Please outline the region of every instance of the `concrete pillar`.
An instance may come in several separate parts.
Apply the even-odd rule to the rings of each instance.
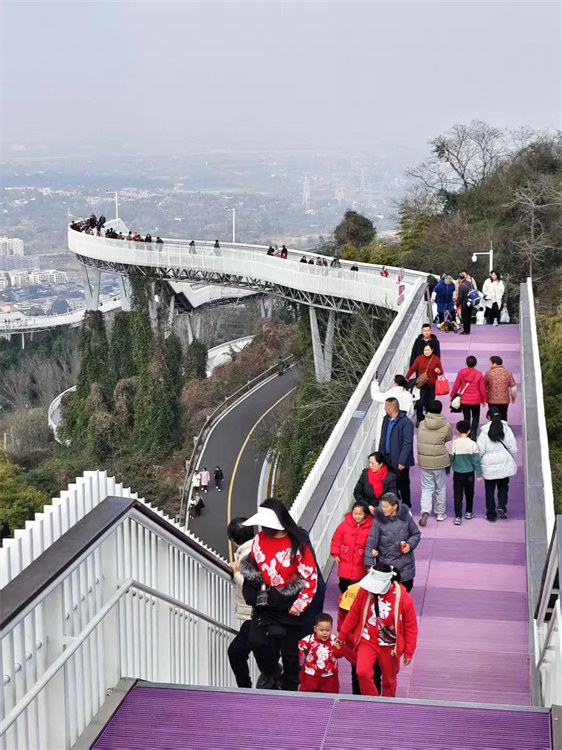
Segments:
[[[260,297],[260,314],[262,318],[266,318],[268,319],[272,317],[273,305],[273,301],[271,297]]]
[[[188,344],[191,344],[195,338],[200,338],[201,324],[201,314],[194,311],[189,313],[187,317],[187,324]]]
[[[309,310],[314,361],[316,380],[320,383],[329,382],[331,379],[332,357],[333,351],[333,340],[335,328],[335,320],[336,314],[333,310],[329,312],[325,338],[324,342],[322,342],[318,325],[316,309],[310,305]]]
[[[172,333],[175,314],[175,294],[172,294],[169,300],[168,311],[166,318],[166,324],[164,334],[165,337],[167,337]]]
[[[82,271],[84,286],[84,291],[86,303],[86,308],[89,310],[99,310],[99,300],[101,277],[101,270],[82,265]]]
[[[119,289],[121,304],[121,309],[124,311],[131,311],[131,286],[130,281],[128,276],[119,275]]]
[[[26,349],[25,348],[25,334],[22,330],[21,335],[21,340],[22,350]]]
[[[154,292],[155,288],[155,283],[151,282],[149,286],[149,314],[152,330],[156,331],[158,327],[158,301],[156,300]]]

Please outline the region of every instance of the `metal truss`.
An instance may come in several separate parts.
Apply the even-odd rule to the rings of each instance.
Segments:
[[[256,294],[268,294],[309,306],[343,313],[354,314],[362,312],[376,312],[380,308],[376,306],[350,299],[295,289],[275,282],[271,282],[245,275],[226,274],[218,272],[175,267],[146,267],[135,264],[128,264],[91,258],[77,254],[78,260],[85,265],[94,267],[104,271],[126,275],[137,273],[147,278],[176,281],[194,282],[255,290]]]

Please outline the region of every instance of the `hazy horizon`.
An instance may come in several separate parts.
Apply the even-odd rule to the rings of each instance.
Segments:
[[[557,2],[267,2],[33,2],[7,0],[2,6],[2,156],[17,156],[23,147],[74,151],[85,146],[159,152],[221,150],[365,149],[382,142],[410,144],[414,148],[459,122],[481,119],[499,127],[560,128],[561,80],[560,7]]]

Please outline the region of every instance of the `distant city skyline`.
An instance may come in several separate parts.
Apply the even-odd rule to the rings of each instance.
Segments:
[[[43,145],[45,153],[70,154],[87,146],[105,150],[165,153],[213,150],[376,149],[383,143],[408,143],[416,149],[457,123],[479,118],[501,128],[528,126],[537,129],[561,127],[560,4],[554,1],[428,2],[276,2],[81,2],[79,16],[69,2],[24,2],[5,0],[2,6],[2,156],[16,157]]]

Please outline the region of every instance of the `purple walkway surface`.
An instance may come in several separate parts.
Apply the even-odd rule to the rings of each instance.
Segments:
[[[173,689],[169,688],[134,687],[93,747],[99,750],[269,750],[403,750],[512,750],[516,747],[522,750],[546,750],[551,747],[549,713],[512,710],[503,711],[462,707],[413,705],[394,701],[302,696],[287,694]]]
[[[422,531],[422,539],[416,551],[416,579],[412,593],[419,616],[420,632],[417,652],[411,665],[400,670],[397,695],[410,698],[489,703],[530,705],[528,618],[526,584],[523,477],[521,449],[521,406],[519,399],[509,407],[508,420],[518,441],[518,475],[510,480],[508,519],[491,524],[485,520],[484,483],[476,483],[475,520],[463,520],[461,527],[454,526],[452,476],[447,483],[447,520],[438,524],[433,516]],[[471,336],[437,333],[441,343],[442,361],[452,389],[457,371],[465,365],[465,358],[470,354],[477,357],[479,369],[484,373],[489,367],[489,356],[499,354],[520,385],[519,329],[517,325],[498,326],[473,326]],[[420,513],[420,471],[415,467],[411,470],[413,515],[418,521]],[[335,615],[339,593],[336,577],[332,574],[328,586],[326,609]],[[350,673],[348,663],[341,661],[341,690],[350,692]],[[445,414],[453,426],[463,416],[450,413],[448,396],[443,398]],[[481,424],[486,422],[486,407],[482,407]]]

